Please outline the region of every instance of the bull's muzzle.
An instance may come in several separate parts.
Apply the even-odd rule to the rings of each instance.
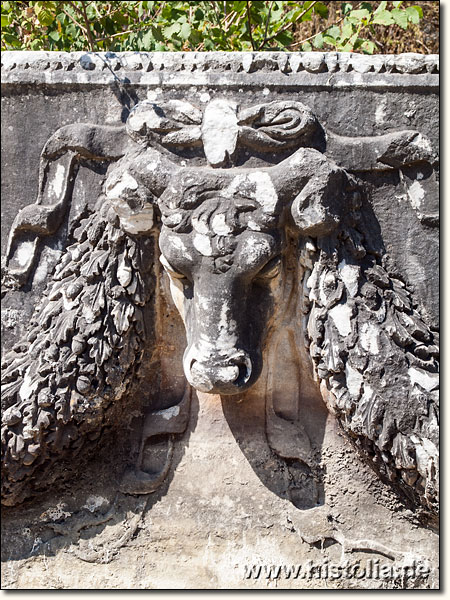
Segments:
[[[245,390],[251,385],[253,371],[252,362],[248,353],[242,350],[237,350],[224,356],[222,353],[218,356],[211,355],[206,357],[200,348],[193,347],[186,354],[184,362],[184,366],[185,374],[190,384],[196,389],[202,392],[214,394],[232,395]]]

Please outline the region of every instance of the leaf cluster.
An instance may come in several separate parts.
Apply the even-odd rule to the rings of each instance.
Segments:
[[[328,49],[373,53],[376,48],[370,38],[375,26],[396,24],[405,29],[411,24],[417,24],[423,16],[420,6],[402,7],[403,2],[341,2],[341,17],[330,25],[328,21],[330,2],[273,0],[269,1],[117,1],[107,2],[85,1],[45,1],[1,2],[2,49],[69,51],[209,51],[288,50],[305,22],[314,19],[324,23],[324,27],[312,36],[293,45],[303,50]]]
[[[357,51],[368,54],[373,54],[376,48],[375,42],[367,38],[369,33],[376,37],[375,25],[382,25],[386,26],[397,25],[406,30],[410,24],[418,24],[423,16],[422,8],[418,6],[402,7],[403,1],[397,1],[391,2],[383,1],[378,3],[372,2],[359,2],[358,8],[354,9],[354,3],[346,2],[342,4],[343,18],[337,23],[328,28],[322,33],[316,34],[312,40],[312,44],[318,49],[328,46],[337,51],[348,52],[353,52]],[[302,45],[302,49],[307,51],[312,49],[310,44],[307,42]]]

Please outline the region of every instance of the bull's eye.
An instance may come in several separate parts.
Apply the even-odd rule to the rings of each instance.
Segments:
[[[176,279],[182,281],[188,281],[188,279],[185,274],[182,273],[173,268],[167,260],[162,254],[160,257],[160,261],[164,268],[171,278]]]
[[[280,255],[278,255],[265,264],[263,268],[257,274],[256,278],[262,280],[267,280],[272,279],[278,275],[281,269],[282,260]]]

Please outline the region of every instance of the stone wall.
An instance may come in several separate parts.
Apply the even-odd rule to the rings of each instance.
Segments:
[[[438,336],[438,233],[439,63],[437,55],[373,56],[327,53],[50,53],[6,52],[2,54],[2,337],[5,350],[6,465],[3,551],[5,588],[169,589],[438,588],[436,415]],[[281,248],[238,284],[229,274],[241,268],[262,237]],[[174,272],[174,246],[188,251],[190,230],[197,232],[195,274]],[[209,272],[205,238],[217,239],[231,248]],[[195,228],[182,229],[172,215],[183,208]],[[200,338],[216,345],[206,358],[199,359]],[[300,576],[287,576],[282,566],[302,565]],[[178,286],[191,276],[195,281],[194,292]],[[198,288],[210,303],[202,314]],[[236,243],[243,238],[248,244],[237,257]],[[209,213],[196,212],[200,196]],[[192,364],[182,366],[186,345]]]

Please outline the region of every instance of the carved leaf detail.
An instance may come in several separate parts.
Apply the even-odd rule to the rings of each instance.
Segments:
[[[89,298],[90,306],[89,306],[94,315],[96,316],[100,315],[105,306],[106,301],[105,298],[105,288],[104,283],[100,282],[91,288],[92,291]]]
[[[122,302],[117,302],[112,310],[111,314],[113,318],[116,329],[119,334],[122,334],[126,332],[130,326],[130,320],[134,313],[134,308],[132,304],[126,301],[120,301]]]
[[[48,469],[54,469],[54,464],[65,452],[78,453],[85,440],[93,444],[99,439],[106,410],[112,404],[122,411],[120,400],[134,379],[145,334],[141,310],[135,311],[136,305],[143,306],[152,299],[153,282],[147,285],[138,271],[141,267],[141,240],[129,239],[114,227],[105,225],[102,215],[107,213],[106,209],[89,217],[77,230],[84,241],[69,247],[63,255],[48,286],[48,294],[37,308],[32,320],[32,330],[17,352],[10,352],[5,356],[2,391],[2,405],[11,409],[4,414],[2,432],[4,480],[4,501],[8,504],[16,504],[32,493],[34,484],[44,488]],[[120,284],[127,284],[127,291],[113,284],[117,265],[121,265]],[[146,270],[151,268],[151,255],[146,251]]]
[[[68,341],[70,334],[75,328],[76,316],[77,316],[75,311],[69,311],[67,312],[62,312],[58,317],[53,328],[53,332],[54,336],[53,340],[56,344],[60,344]]]
[[[119,257],[116,275],[119,282],[124,288],[128,287],[133,279],[133,275],[131,266],[129,261],[125,253],[122,253]]]
[[[310,307],[306,328],[310,353],[317,375],[328,391],[324,396],[332,411],[339,417],[343,427],[366,453],[368,447],[374,455],[373,461],[380,473],[401,487],[411,489],[421,503],[433,512],[437,505],[438,434],[436,389],[438,384],[438,350],[433,333],[415,309],[409,290],[401,280],[391,276],[382,265],[378,256],[364,248],[365,240],[363,232],[343,226],[332,244],[319,244],[314,259],[314,267],[305,285]],[[365,268],[351,270],[344,265],[352,265],[356,256],[364,256]],[[335,280],[342,282],[344,287],[337,305],[330,302],[337,288]]]
[[[63,305],[62,298],[57,300],[48,302],[44,308],[39,316],[39,325],[43,328],[48,327],[49,323],[51,317],[61,312]]]
[[[88,342],[91,347],[89,352],[89,356],[94,359],[97,364],[100,365],[106,362],[110,355],[112,351],[111,347],[104,338],[91,337]]]
[[[88,279],[92,279],[93,276],[100,275],[104,268],[108,259],[109,255],[108,251],[102,250],[96,250],[89,254],[85,263],[81,268],[80,273]]]

